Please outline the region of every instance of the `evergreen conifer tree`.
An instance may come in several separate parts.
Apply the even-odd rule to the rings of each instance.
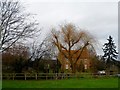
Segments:
[[[103,59],[105,60],[106,64],[106,69],[107,67],[110,71],[110,67],[114,62],[115,61],[116,61],[118,56],[118,52],[116,51],[116,47],[113,39],[110,35],[108,39],[107,38],[108,42],[103,45],[103,53],[104,51]]]

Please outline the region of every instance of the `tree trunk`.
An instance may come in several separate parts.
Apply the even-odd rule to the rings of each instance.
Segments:
[[[110,63],[107,63],[106,66],[107,75],[110,75]]]
[[[76,63],[72,64],[72,73],[76,73],[76,64],[74,64]]]

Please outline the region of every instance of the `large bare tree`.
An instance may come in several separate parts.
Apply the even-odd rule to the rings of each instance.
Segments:
[[[23,11],[25,11],[20,2],[12,0],[3,0],[1,1],[0,2],[0,31],[1,35],[0,33],[1,42],[0,47],[1,45],[2,49],[1,51],[5,51],[7,49],[19,40],[24,38],[24,39],[29,37],[33,37],[33,36],[38,30],[37,31],[38,27],[37,28],[38,24],[33,18],[31,14],[28,14]]]
[[[92,45],[93,41],[94,43],[95,41],[92,35],[91,35],[87,32],[77,27],[70,23],[63,25],[60,26],[60,30],[56,31],[58,30],[53,29],[52,32],[52,41],[54,45],[58,48],[59,52],[63,54],[65,58],[67,58],[71,65],[72,72],[75,73],[76,71],[76,64],[79,59],[80,58],[82,53],[85,48],[89,46],[94,46]],[[72,54],[75,54],[79,52],[80,51],[79,55],[75,58],[73,59],[75,60],[71,59],[74,57],[71,56],[75,56]],[[71,50],[75,50],[75,52],[73,53],[71,53]],[[67,53],[67,54],[64,52],[65,50]],[[93,48],[95,47],[91,47]]]
[[[37,40],[37,41],[35,40],[32,42],[33,43],[29,45],[30,49],[30,56],[28,61],[29,61],[33,60],[34,62],[34,68],[38,71],[39,71],[40,63],[41,61],[45,59],[49,60],[52,59],[53,55],[53,49],[52,44],[49,43],[52,43],[48,41],[48,37],[44,38],[46,39],[41,40],[41,42]]]

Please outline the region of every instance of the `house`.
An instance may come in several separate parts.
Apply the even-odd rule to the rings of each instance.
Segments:
[[[70,51],[70,55],[72,59],[72,62],[75,62],[77,60],[76,65],[76,67],[77,65],[79,69],[79,66],[83,64],[85,70],[89,69],[90,67],[90,65],[91,57],[95,55],[95,53],[93,53],[89,50],[86,48],[84,48],[82,52],[82,50],[72,50]],[[59,52],[58,57],[59,62],[60,60],[61,66],[61,70],[65,71],[66,70],[71,70],[71,64],[69,60],[68,61],[69,52],[65,50],[61,50],[63,51]],[[81,56],[79,58],[79,56],[81,52]],[[77,59],[78,58],[78,61]]]

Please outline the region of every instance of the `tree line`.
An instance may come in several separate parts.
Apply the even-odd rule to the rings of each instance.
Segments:
[[[53,70],[51,72],[60,72],[60,70],[61,64],[57,57],[59,52],[63,54],[68,60],[70,62],[70,66],[73,73],[84,71],[83,67],[85,66],[81,64],[78,70],[77,71],[77,66],[76,64],[85,48],[87,48],[90,52],[93,57],[92,58],[90,71],[92,72],[96,72],[100,70],[104,70],[109,67],[108,71],[110,71],[111,65],[115,65],[120,68],[119,64],[119,61],[117,61],[118,52],[116,50],[116,46],[115,46],[111,36],[109,36],[108,43],[105,43],[104,46],[103,50],[104,54],[103,56],[98,56],[96,53],[94,46],[96,45],[97,41],[94,36],[87,31],[78,27],[71,23],[66,23],[62,25],[59,25],[59,28],[52,28],[51,31],[48,36],[44,37],[46,38],[40,42],[38,38],[41,37],[42,37],[41,28],[39,28],[39,24],[33,17],[30,13],[27,13],[23,12],[23,9],[19,1],[14,2],[11,0],[2,0],[4,1],[0,1],[0,6],[1,16],[0,20],[1,20],[0,24],[1,42],[1,49],[0,51],[2,55],[2,60],[3,72],[19,72],[17,73],[26,72],[50,72],[49,70]],[[79,51],[80,51],[79,55],[73,60],[71,50],[76,50],[75,54]],[[62,51],[66,51],[68,53],[67,55]],[[33,41],[30,43],[28,42]]]

